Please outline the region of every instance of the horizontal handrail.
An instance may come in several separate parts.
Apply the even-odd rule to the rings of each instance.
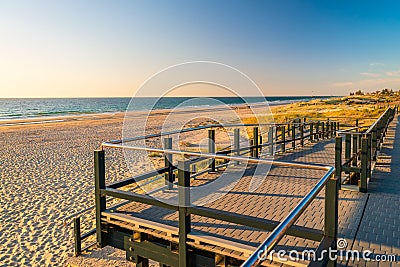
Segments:
[[[222,155],[215,153],[205,153],[168,149],[155,148],[136,146],[121,145],[115,144],[104,144],[103,147],[114,148],[121,148],[130,150],[134,150],[161,153],[186,156],[197,156],[205,158],[220,159],[235,161],[245,162],[252,163],[260,163],[281,166],[300,168],[320,170],[328,170],[332,167],[318,164],[307,164],[291,162],[285,162],[269,160],[268,159],[256,158],[237,156],[230,156]]]
[[[213,124],[200,126],[181,129],[164,132],[157,133],[153,134],[144,135],[136,137],[117,140],[113,140],[105,142],[103,142],[101,146],[108,144],[120,144],[126,142],[130,142],[137,141],[150,138],[154,138],[164,136],[195,131],[200,130],[223,127],[227,128],[238,127],[252,127],[271,126],[294,125],[308,125],[313,122],[295,122],[279,123],[275,123],[256,123],[244,124],[240,123],[236,124]],[[325,118],[331,122],[333,122],[336,120],[329,120],[329,118]]]

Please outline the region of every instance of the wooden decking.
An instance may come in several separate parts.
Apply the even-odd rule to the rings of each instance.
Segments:
[[[249,191],[250,180],[254,178],[254,166],[250,165],[240,180],[235,184],[231,190],[224,192],[222,188],[218,193],[224,193],[222,197],[204,205],[204,207],[220,211],[222,215],[226,213],[233,213],[262,220],[267,220],[277,225],[311,189],[323,175],[323,171],[272,166],[268,174],[264,177],[255,177],[263,181],[255,191]],[[270,231],[264,231],[215,219],[191,215],[192,231],[188,237],[190,241],[189,245],[204,250],[214,252],[241,260],[245,260],[268,235]],[[178,242],[178,212],[139,203],[132,202],[102,213],[104,222],[108,224],[152,235],[169,241]],[[368,195],[353,191],[340,190],[339,198],[339,237],[347,240],[349,245],[352,245]],[[304,148],[298,149],[276,156],[281,161],[290,161],[306,163],[319,163],[329,165],[334,165],[334,141],[330,139],[308,144]],[[322,191],[301,216],[292,230],[299,234],[304,230],[322,232],[324,223],[324,191]],[[298,237],[286,235],[275,249],[276,252],[281,249],[301,251],[305,249],[316,249],[320,242]],[[196,186],[207,184],[217,178],[220,172],[208,174],[204,174],[191,180],[191,185]],[[176,196],[177,190],[162,189],[152,195],[158,198],[168,199]],[[290,262],[290,265],[301,266],[308,262],[301,261],[299,262]],[[266,265],[282,265],[279,263],[265,262]],[[234,172],[234,168],[229,169]]]

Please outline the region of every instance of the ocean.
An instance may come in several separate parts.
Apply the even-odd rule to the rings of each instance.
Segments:
[[[17,98],[4,98],[0,100],[0,120],[5,120],[44,117],[54,117],[70,115],[125,112],[128,106],[131,98]],[[155,106],[151,106],[155,98],[146,97],[136,99],[134,107],[130,107],[130,110],[145,111],[152,109],[169,109],[174,108],[179,104],[181,108],[190,107],[204,107],[216,105],[216,103],[210,105],[210,101],[206,98],[190,97],[165,97],[158,100]],[[252,104],[265,102],[265,100],[272,104],[282,104],[300,101],[308,101],[315,98],[322,99],[330,97],[328,96],[319,96],[315,97],[307,96],[281,96],[277,97],[246,97],[246,102]],[[211,97],[227,105],[244,104],[243,98],[238,97]]]

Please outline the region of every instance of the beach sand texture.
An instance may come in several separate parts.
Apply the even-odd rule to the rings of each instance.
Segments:
[[[62,219],[67,216],[94,204],[93,150],[98,149],[101,142],[121,138],[123,114],[114,115],[95,115],[68,119],[64,122],[58,122],[17,126],[0,126],[0,266],[14,265],[21,266],[65,266],[68,259],[73,253],[72,224],[64,226]],[[110,266],[130,266],[124,259],[124,253],[111,250],[95,254],[83,260],[84,265],[102,266],[106,264]],[[114,180],[128,177],[130,173],[124,165],[121,150],[108,150],[106,160],[113,159],[116,165],[107,165],[108,174]],[[165,114],[158,112],[152,119],[149,125],[150,132],[158,132],[166,117]],[[215,117],[216,113],[225,114],[223,110],[214,112],[197,110],[192,112],[190,116]],[[173,118],[177,125],[187,121],[189,114],[183,113]],[[238,112],[245,117],[251,115],[246,108]],[[92,225],[88,222],[82,222],[84,230],[88,230]],[[136,166],[139,172],[142,168],[141,161],[138,157]],[[70,263],[83,261],[76,259]],[[226,118],[228,122],[233,118]],[[109,255],[108,259],[105,254]]]

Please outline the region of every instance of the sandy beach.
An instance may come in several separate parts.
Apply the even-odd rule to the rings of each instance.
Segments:
[[[93,150],[97,149],[103,141],[121,139],[124,113],[102,114],[73,117],[65,117],[61,120],[45,118],[46,123],[41,123],[37,120],[27,120],[22,124],[14,121],[2,122],[0,129],[0,170],[0,266],[65,266],[68,262],[74,264],[101,266],[130,266],[124,259],[124,253],[111,250],[103,250],[85,258],[71,258],[73,251],[72,224],[69,220],[65,226],[62,218],[88,207],[94,204]],[[226,116],[226,121],[232,120],[225,109],[194,109],[177,114],[173,119],[177,126],[187,122],[188,114],[199,118],[216,117],[222,118]],[[124,165],[121,150],[107,153],[109,159],[113,159],[114,165],[107,167],[109,180],[117,180],[131,175]],[[147,128],[157,133],[167,117],[168,111],[155,111]],[[247,108],[242,107],[234,109],[242,117],[252,116]],[[91,218],[87,218],[83,223],[83,230],[88,230],[93,224]],[[144,117],[139,111],[132,119]],[[139,158],[137,166],[139,172],[142,168]],[[258,107],[258,112],[263,113],[262,107]]]

